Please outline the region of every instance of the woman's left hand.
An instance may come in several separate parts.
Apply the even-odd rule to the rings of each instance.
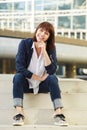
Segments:
[[[43,81],[50,75],[46,73],[47,74],[45,74],[41,77],[41,81]]]

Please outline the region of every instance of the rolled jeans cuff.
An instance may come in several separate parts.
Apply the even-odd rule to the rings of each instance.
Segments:
[[[19,106],[23,107],[23,99],[21,98],[15,98],[13,99],[14,107]]]
[[[58,98],[53,101],[54,110],[56,110],[58,108],[63,108],[63,105],[61,99],[58,99]]]

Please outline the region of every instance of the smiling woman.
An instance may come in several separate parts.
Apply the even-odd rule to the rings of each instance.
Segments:
[[[54,28],[52,24],[48,22],[43,22],[39,24],[34,34],[33,38],[28,38],[21,41],[19,45],[18,51],[16,57],[16,69],[17,73],[15,75],[13,79],[13,98],[14,106],[16,109],[17,113],[14,117],[13,119],[14,119],[13,125],[23,125],[24,123],[23,103],[23,97],[24,93],[32,93],[36,94],[41,93],[46,93],[50,92],[51,101],[53,102],[54,112],[54,116],[55,124],[58,125],[67,125],[66,120],[65,122],[65,117],[62,113],[61,110],[63,107],[61,99],[61,95],[57,77],[56,76],[55,74],[57,69],[57,61],[56,54],[55,41],[55,37]]]

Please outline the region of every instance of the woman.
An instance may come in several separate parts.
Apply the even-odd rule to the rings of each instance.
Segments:
[[[23,105],[23,97],[24,93],[32,93],[36,94],[39,93],[43,93],[50,92],[50,96],[53,103],[54,109],[54,113],[55,124],[58,125],[64,125],[68,124],[65,121],[65,116],[61,113],[61,109],[63,106],[61,102],[61,98],[60,91],[58,83],[58,80],[54,74],[55,74],[57,67],[57,63],[55,45],[55,35],[54,28],[51,23],[47,22],[43,22],[39,24],[34,34],[33,38],[23,39],[19,45],[18,52],[16,56],[16,68],[17,72],[14,77],[13,82],[13,97],[14,107],[16,108],[17,114],[13,118],[15,122],[14,121],[13,125],[22,125],[24,124]]]

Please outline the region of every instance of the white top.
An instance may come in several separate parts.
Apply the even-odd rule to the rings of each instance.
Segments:
[[[28,67],[28,70],[35,74],[39,76],[42,76],[46,71],[45,67],[44,58],[42,52],[40,53],[39,58],[37,55],[34,43],[33,42],[32,49],[33,47],[33,52],[32,57],[30,63]],[[29,82],[29,88],[33,88],[34,95],[35,94],[37,94],[39,90],[39,85],[41,81],[37,80],[35,80],[27,78]]]

